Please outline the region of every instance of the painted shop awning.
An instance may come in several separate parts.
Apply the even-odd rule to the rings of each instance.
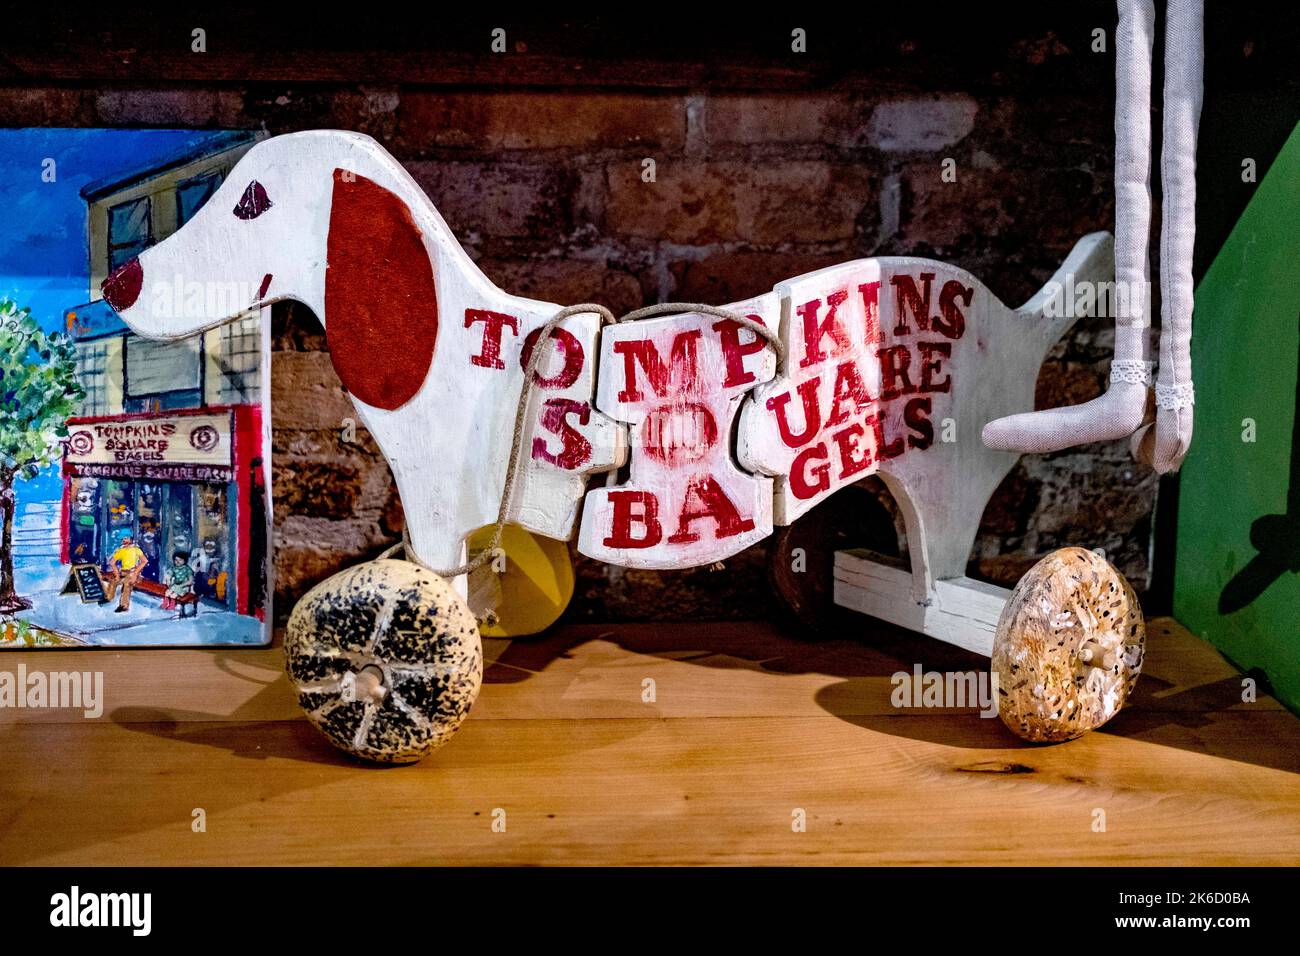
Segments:
[[[76,341],[85,341],[123,333],[129,331],[127,326],[104,300],[98,300],[65,310],[64,316],[66,332]]]

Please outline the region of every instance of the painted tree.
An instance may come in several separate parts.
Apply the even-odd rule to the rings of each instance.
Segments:
[[[16,594],[13,555],[13,528],[16,506],[15,481],[35,478],[42,469],[58,460],[67,431],[67,418],[74,414],[84,393],[76,377],[75,348],[70,338],[58,332],[45,333],[28,310],[9,299],[0,297],[0,516],[4,520],[0,543],[0,613],[10,613],[30,607],[30,602]]]

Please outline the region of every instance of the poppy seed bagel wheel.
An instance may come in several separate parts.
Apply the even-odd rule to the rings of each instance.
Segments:
[[[442,577],[409,561],[379,559],[346,569],[318,584],[298,602],[289,619],[285,641],[286,671],[308,718],[336,746],[360,757],[377,762],[408,763],[418,760],[446,742],[465,718],[481,687],[483,660],[476,620],[461,597]]]
[[[1140,674],[1144,653],[1145,625],[1135,593],[1123,575],[1101,556],[1084,548],[1073,547],[1057,550],[1041,560],[1018,582],[1001,615],[994,639],[990,668],[998,679],[999,716],[1017,736],[1036,743],[1070,740],[1104,724],[1124,706]]]

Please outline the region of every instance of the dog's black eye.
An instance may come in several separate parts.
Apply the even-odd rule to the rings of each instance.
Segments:
[[[258,181],[254,180],[249,182],[239,202],[233,211],[235,216],[244,220],[254,219],[270,208],[272,204],[264,187]]]

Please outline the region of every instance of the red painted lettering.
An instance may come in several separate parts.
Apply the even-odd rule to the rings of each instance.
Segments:
[[[495,369],[505,369],[504,362],[500,359],[503,329],[508,325],[514,334],[518,335],[518,321],[517,317],[488,310],[465,309],[464,327],[469,330],[475,322],[484,322],[483,344],[480,354],[471,356],[470,362],[477,366]]]
[[[876,445],[877,456],[880,461],[895,458],[902,454],[904,449],[902,437],[897,438],[892,442],[886,442],[883,422],[878,415],[871,415],[865,419],[865,423],[873,429]]]
[[[865,322],[864,342],[870,346],[880,344],[882,336],[879,320],[879,295],[880,281],[872,281],[858,286],[863,301]]]
[[[650,340],[623,340],[614,343],[613,351],[624,356],[624,386],[618,397],[619,402],[638,402],[644,400],[644,394],[636,384],[636,363],[640,363],[657,397],[667,397],[670,387],[675,385],[681,394],[698,394],[698,343],[702,333],[698,328],[676,334],[672,343],[669,366],[665,366],[654,342]]]
[[[827,491],[830,486],[828,453],[825,443],[820,442],[803,450],[793,461],[789,477],[789,487],[798,499],[807,500],[822,492]]]
[[[546,461],[566,470],[573,470],[586,463],[591,457],[592,447],[585,437],[567,422],[568,415],[576,415],[580,424],[587,424],[590,417],[590,407],[588,403],[561,398],[550,398],[545,403],[540,423],[546,430],[561,437],[563,446],[557,455],[548,450],[545,439],[539,436],[534,438],[532,446],[532,458]]]
[[[895,289],[897,318],[897,324],[894,330],[894,336],[910,335],[910,329],[907,323],[907,311],[911,311],[921,331],[928,331],[930,320],[931,283],[936,274],[927,272],[918,274],[923,284],[919,293],[915,281],[911,275],[901,274],[892,276],[890,280]]]
[[[672,544],[692,543],[699,540],[699,534],[691,530],[690,526],[694,521],[705,518],[711,518],[716,522],[715,538],[719,540],[753,530],[755,526],[754,520],[742,517],[723,489],[711,475],[702,475],[692,479],[688,485],[679,520],[678,530],[667,540]]]
[[[870,403],[871,399],[866,387],[859,374],[855,361],[851,359],[842,363],[837,367],[831,411],[825,426],[831,427],[841,423]]]
[[[791,396],[789,390],[766,400],[766,407],[776,415],[779,433],[783,441],[788,447],[797,448],[809,441],[819,430],[821,426],[817,389],[820,381],[820,377],[814,377],[800,384],[797,389],[802,402],[804,427],[801,434],[796,435],[790,426],[787,409]]]
[[[760,352],[766,347],[766,340],[756,332],[750,330],[731,320],[723,320],[713,325],[712,329],[719,334],[726,367],[726,376],[723,387],[729,388],[750,383],[756,380],[755,374],[746,370],[744,361],[746,356]],[[751,337],[749,341],[742,343],[740,339],[740,333],[743,328]],[[749,315],[748,318],[761,322],[759,315]]]
[[[910,353],[906,345],[898,345],[878,350],[877,354],[881,361],[881,379],[882,383],[881,400],[888,401],[916,390],[907,374],[910,363]]]
[[[933,425],[929,419],[929,414],[931,410],[931,398],[917,398],[909,399],[904,409],[904,421],[914,433],[908,436],[908,445],[913,448],[924,449],[929,447],[933,443],[934,435]]]
[[[854,423],[832,435],[837,445],[841,464],[840,480],[846,479],[866,470],[871,465],[871,457],[869,452],[861,448],[857,439],[865,435],[862,424]]]
[[[608,498],[612,506],[612,515],[610,533],[603,542],[606,547],[624,549],[636,549],[654,547],[662,540],[662,530],[658,518],[658,499],[651,491],[609,491]],[[632,530],[634,522],[639,526],[642,532],[639,536],[634,536]],[[634,514],[634,506],[640,506],[640,514]]]
[[[806,368],[824,360],[826,356],[821,349],[821,341],[828,333],[833,338],[837,355],[849,348],[851,344],[846,331],[837,319],[837,308],[848,298],[847,290],[839,290],[827,296],[828,309],[825,317],[819,324],[817,316],[821,303],[821,299],[815,299],[798,307],[797,311],[803,320],[803,331],[805,347],[805,355],[799,367]]]
[[[933,323],[935,330],[951,339],[958,339],[963,335],[965,327],[965,318],[963,312],[957,306],[958,299],[968,308],[973,298],[973,287],[965,287],[956,280],[949,280],[944,285],[940,293],[939,306],[940,316],[936,316]]]
[[[581,341],[564,328],[557,327],[552,330],[551,339],[555,341],[564,360],[564,368],[552,378],[546,378],[541,374],[540,366],[545,364],[547,356],[542,359],[536,376],[536,383],[544,388],[562,389],[572,386],[581,374],[585,357]],[[526,369],[542,328],[538,326],[525,337],[520,358],[520,369]]]
[[[918,347],[921,357],[921,371],[919,392],[940,392],[945,393],[951,391],[951,377],[946,377],[939,381],[934,380],[934,376],[940,374],[942,367],[942,359],[935,356],[951,357],[951,343],[943,342],[919,342]]]
[[[717,443],[718,429],[714,416],[706,405],[694,403],[660,406],[646,416],[642,429],[642,447],[649,456],[671,467],[679,467],[700,460]]]

